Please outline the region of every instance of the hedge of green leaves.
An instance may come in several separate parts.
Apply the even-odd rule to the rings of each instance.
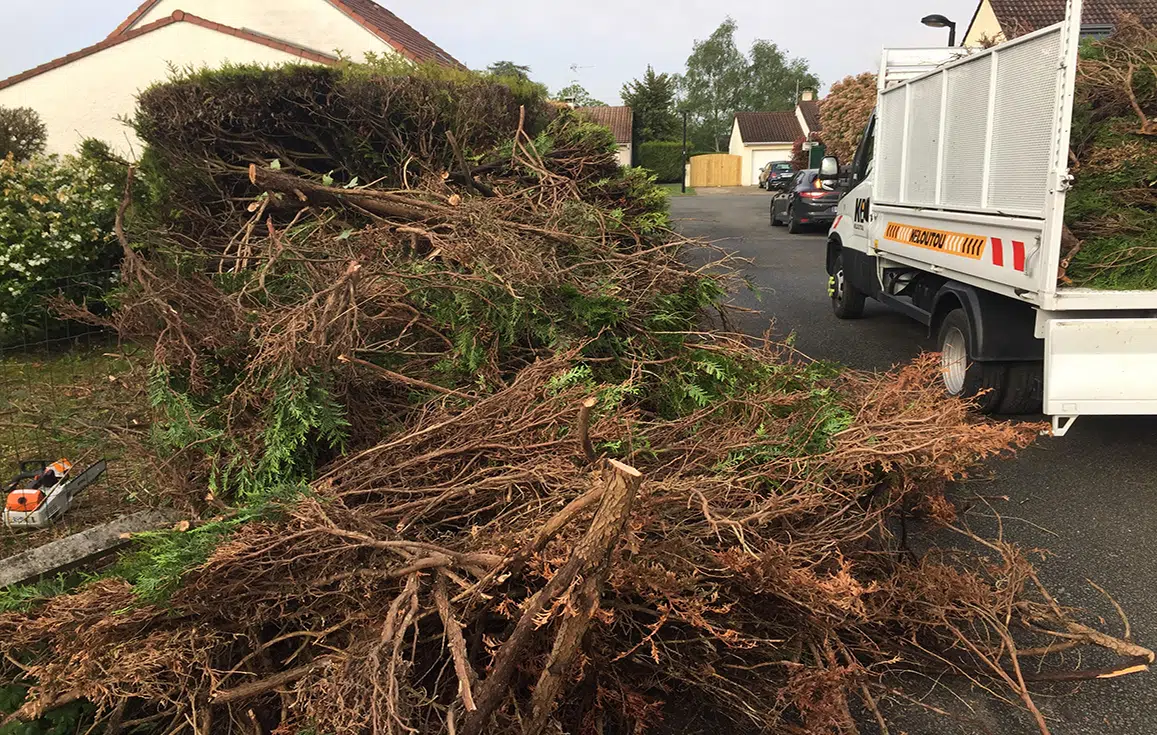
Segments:
[[[677,183],[682,181],[684,177],[683,146],[681,142],[652,141],[642,144],[639,149],[639,165],[654,174],[659,183]]]

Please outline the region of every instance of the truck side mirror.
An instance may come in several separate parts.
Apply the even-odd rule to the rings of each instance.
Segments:
[[[840,168],[838,158],[833,156],[825,156],[821,162],[818,177],[824,180],[831,180],[839,177]]]

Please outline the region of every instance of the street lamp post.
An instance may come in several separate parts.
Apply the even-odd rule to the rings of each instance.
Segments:
[[[956,47],[956,36],[957,24],[941,14],[934,14],[926,16],[922,19],[922,23],[927,26],[935,28],[949,28],[949,47]]]

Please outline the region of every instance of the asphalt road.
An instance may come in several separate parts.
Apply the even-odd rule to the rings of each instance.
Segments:
[[[957,489],[961,496],[1008,497],[994,505],[1004,519],[1005,538],[1025,548],[1049,550],[1037,567],[1043,579],[1062,604],[1085,608],[1102,617],[1109,631],[1121,635],[1122,627],[1110,604],[1086,582],[1093,579],[1113,595],[1128,615],[1136,642],[1157,647],[1157,418],[1081,418],[1064,439],[1045,438],[1014,460],[993,464],[990,477]],[[751,334],[761,334],[773,323],[777,335],[795,334],[797,348],[816,358],[834,360],[863,370],[882,370],[934,347],[926,337],[924,328],[870,301],[865,319],[846,323],[833,317],[827,298],[823,234],[792,236],[768,224],[768,195],[701,192],[699,196],[673,199],[672,208],[677,226],[687,234],[708,239],[753,261],[744,271],[758,291],[738,293],[736,302],[759,313],[739,316],[736,326]],[[1157,732],[1157,672],[1039,692],[1034,698],[1048,720],[1053,735],[1143,735]],[[981,722],[995,735],[1039,732],[1028,714],[992,703],[958,686],[930,692],[928,701]],[[978,733],[984,728],[892,710],[894,733]],[[982,528],[987,519],[973,517],[969,523]]]

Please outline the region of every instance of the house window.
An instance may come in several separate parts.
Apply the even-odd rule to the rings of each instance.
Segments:
[[[1102,40],[1112,35],[1114,28],[1111,24],[1087,24],[1082,26],[1081,31],[1081,39]]]

